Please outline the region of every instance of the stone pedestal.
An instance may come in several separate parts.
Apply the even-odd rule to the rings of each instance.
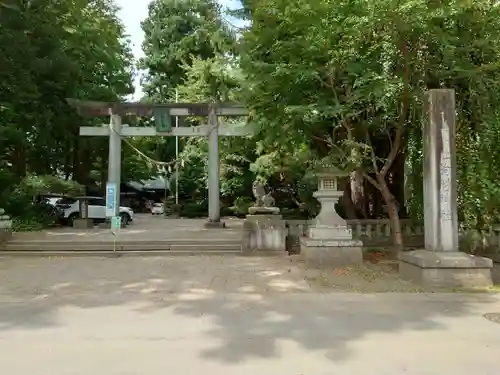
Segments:
[[[336,178],[341,174],[331,172],[319,174],[318,191],[313,194],[321,204],[321,211],[315,219],[313,226],[309,228],[308,237],[302,237],[300,241],[301,250],[301,254],[308,266],[317,268],[330,267],[339,267],[362,264],[363,260],[362,245],[362,241],[352,240],[352,231],[347,225],[346,221],[339,216],[335,209],[335,205],[342,196],[344,192],[337,190],[337,183]]]
[[[9,240],[12,235],[12,221],[8,215],[6,215],[4,210],[0,208],[0,245],[5,242]]]
[[[73,222],[73,228],[78,229],[93,229],[94,227],[94,223],[92,219],[90,219],[76,218]]]
[[[243,226],[244,233],[242,247],[243,251],[247,252],[260,251],[275,252],[273,251],[286,252],[286,243],[287,231],[286,224],[281,215],[277,214],[249,214],[244,221]],[[280,210],[275,207],[269,207],[275,209]]]
[[[425,250],[415,250],[417,251],[404,252],[399,255],[400,263],[399,269],[401,274],[410,279],[422,285],[433,287],[446,287],[450,288],[459,287],[470,288],[491,286],[492,282],[491,275],[491,270],[493,263],[491,259],[471,255],[460,252],[436,252]]]
[[[429,90],[424,101],[426,111],[423,131],[424,149],[423,147],[424,164],[423,174],[424,196],[425,250],[419,250],[400,254],[400,274],[404,277],[425,285],[451,287],[472,287],[487,286],[492,284],[491,269],[493,265],[492,260],[458,252],[457,185],[456,173],[455,126],[455,94],[453,90],[439,90]]]
[[[313,268],[336,267],[342,267],[362,264],[363,260],[362,245],[362,241],[352,240],[326,240],[314,239],[303,237],[300,242],[301,252],[307,266]]]

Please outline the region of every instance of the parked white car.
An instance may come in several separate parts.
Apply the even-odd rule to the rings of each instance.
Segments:
[[[67,197],[66,198],[62,198],[57,201],[56,206],[59,209],[63,222],[67,224],[72,224],[74,220],[79,217],[80,204],[79,199]],[[104,222],[106,219],[106,200],[101,197],[85,197],[88,201],[88,218],[93,220],[95,223]],[[119,214],[123,223],[126,225],[132,222],[134,218],[134,211],[129,207],[120,206],[119,210]]]
[[[152,215],[163,215],[165,211],[164,208],[164,204],[160,202],[156,203],[153,203],[151,207],[151,211]]]

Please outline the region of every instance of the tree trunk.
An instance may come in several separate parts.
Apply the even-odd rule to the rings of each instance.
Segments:
[[[87,185],[89,182],[89,177],[91,165],[90,156],[87,152],[85,142],[81,139],[75,139],[73,159],[73,180],[83,185]]]
[[[392,180],[390,189],[394,194],[396,201],[399,203],[400,211],[399,213],[400,217],[407,217],[405,194],[406,182],[405,167],[406,161],[406,157],[405,152],[401,151],[396,158],[391,169]]]
[[[378,188],[371,184],[367,184],[365,191],[365,197],[369,203],[368,208],[369,206],[369,215],[368,215],[370,219],[379,219],[383,214],[383,202],[383,197],[381,196],[381,192]]]
[[[381,194],[387,207],[389,217],[391,225],[391,235],[395,253],[402,251],[403,247],[403,241],[402,237],[400,220],[395,198],[388,186],[384,178],[380,176],[377,176],[377,181],[379,185]]]
[[[355,208],[356,213],[360,213],[365,219],[367,218],[366,205],[364,194],[364,180],[362,172],[363,171],[357,170],[352,172],[350,176],[350,184],[349,184],[351,195],[351,199]]]
[[[65,180],[69,180],[71,176],[73,170],[72,157],[72,144],[71,140],[67,140],[65,143],[65,147],[63,148],[65,156],[64,157],[64,164],[63,168],[65,177]]]
[[[15,148],[12,157],[12,164],[13,170],[16,175],[17,176],[22,178],[26,176],[27,172],[27,166],[26,149],[24,144],[18,144]]]
[[[342,201],[347,219],[352,220],[353,220],[357,219],[356,210],[351,198],[351,186],[350,181],[347,181],[344,186],[343,193]]]

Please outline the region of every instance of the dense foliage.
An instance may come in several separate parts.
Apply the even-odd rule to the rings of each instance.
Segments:
[[[66,0],[56,1],[36,0],[10,0],[0,12],[0,147],[3,151],[0,157],[0,184],[2,190],[0,206],[8,208],[13,195],[17,195],[26,175],[52,175],[86,184],[90,183],[92,175],[98,174],[98,180],[106,180],[107,146],[106,140],[86,140],[78,136],[78,126],[96,124],[95,119],[80,117],[66,102],[65,98],[75,98],[101,100],[119,100],[132,91],[133,59],[126,40],[123,27],[117,17],[117,8],[112,0]],[[26,195],[23,209],[29,212],[32,197]]]
[[[498,194],[494,177],[497,173],[499,76],[500,11],[495,1],[444,1],[415,0],[407,1],[383,0],[334,1],[330,0],[252,0],[244,3],[253,23],[244,35],[241,64],[248,78],[247,100],[265,123],[267,138],[279,144],[304,144],[318,158],[327,158],[350,171],[355,171],[377,189],[386,206],[392,220],[395,244],[400,244],[398,221],[398,208],[409,203],[413,217],[422,216],[421,138],[422,102],[424,91],[434,88],[452,88],[456,90],[458,110],[459,192],[460,216],[465,226],[481,226],[498,220]],[[413,179],[406,184],[415,193],[405,198],[404,193],[405,164],[411,170]]]

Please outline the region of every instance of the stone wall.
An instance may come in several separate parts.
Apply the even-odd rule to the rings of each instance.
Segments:
[[[390,230],[390,221],[386,219],[372,220],[347,220],[347,225],[352,229],[353,239],[362,241],[365,248],[369,248],[386,247],[391,246],[392,242]],[[423,248],[424,244],[424,236],[423,225],[416,224],[412,221],[403,219],[401,225],[405,247],[408,249]],[[288,239],[287,241],[289,249],[298,250],[299,246],[299,238],[307,235],[307,230],[311,221],[301,220],[287,220],[288,232]]]
[[[481,231],[475,230],[459,230],[459,245],[460,251],[470,253],[496,256],[500,260],[500,226],[494,226],[486,230]],[[390,230],[390,221],[387,219],[376,219],[360,220],[347,220],[347,223],[352,230],[353,238],[359,240],[363,241],[364,247],[373,248],[391,246],[392,242]],[[423,223],[420,224],[408,219],[401,219],[401,225],[405,249],[408,250],[425,248],[424,232]],[[307,229],[310,222],[305,220],[287,220],[288,230],[288,247],[299,248],[299,237],[307,235]]]

